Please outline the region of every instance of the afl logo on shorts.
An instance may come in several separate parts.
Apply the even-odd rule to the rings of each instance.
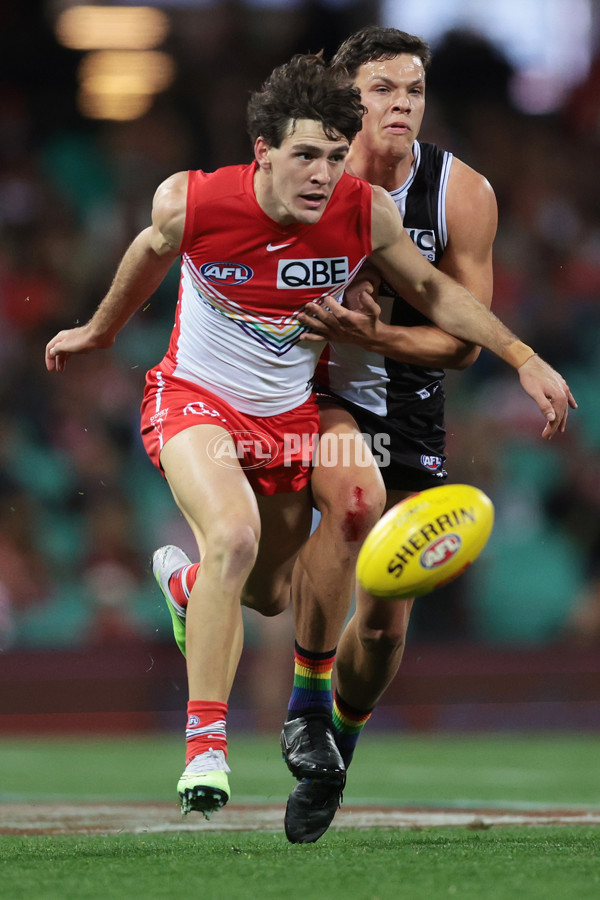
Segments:
[[[424,467],[430,471],[436,471],[441,467],[442,463],[442,458],[438,456],[433,455],[429,455],[423,454],[420,459],[421,463]]]
[[[268,465],[276,459],[279,454],[279,447],[275,438],[268,434],[249,431],[233,431],[226,434],[219,434],[210,439],[206,447],[207,454],[216,464],[223,467],[236,468],[240,466],[244,469],[257,469]]]
[[[462,543],[460,537],[456,534],[452,533],[443,536],[432,543],[423,553],[420,561],[423,567],[427,569],[432,569],[437,568],[448,562],[459,550]]]
[[[244,283],[248,281],[252,278],[254,273],[252,269],[244,264],[228,262],[212,262],[203,264],[200,271],[203,277],[213,284],[220,285],[236,285]]]

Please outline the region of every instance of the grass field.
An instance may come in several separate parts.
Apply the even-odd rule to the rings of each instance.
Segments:
[[[289,845],[279,826],[266,831],[218,831],[218,818],[235,822],[236,804],[255,804],[256,816],[265,803],[275,808],[280,820],[292,780],[280,758],[277,737],[259,737],[231,735],[232,809],[213,816],[210,832],[189,829],[192,816],[165,832],[69,834],[68,805],[103,804],[158,804],[172,816],[175,811],[174,785],[182,767],[182,743],[180,737],[88,739],[0,739],[0,839],[2,898],[62,898],[201,897],[205,900],[228,900],[323,895],[334,900],[378,900],[456,897],[481,900],[577,898],[583,900],[600,898],[600,826],[587,824],[519,827],[491,824],[475,819],[466,827],[420,826],[418,814],[411,827],[333,828],[315,845]],[[343,812],[377,805],[391,812],[399,809],[586,810],[600,821],[600,736],[385,736],[365,735],[349,774]],[[60,821],[62,807],[66,834],[9,831],[9,811],[25,810],[34,822],[37,804],[51,805]]]

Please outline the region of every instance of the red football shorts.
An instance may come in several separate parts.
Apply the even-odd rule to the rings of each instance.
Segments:
[[[146,450],[153,464],[164,474],[160,462],[161,450],[170,438],[189,427],[205,424],[218,425],[229,433],[230,438],[222,434],[212,439],[208,446],[212,460],[221,466],[241,465],[252,487],[257,494],[265,495],[299,491],[309,482],[313,452],[319,431],[319,416],[318,407],[313,396],[300,406],[282,414],[266,417],[249,416],[238,411],[221,398],[190,381],[166,374],[159,367],[148,371],[141,409],[141,435]]]

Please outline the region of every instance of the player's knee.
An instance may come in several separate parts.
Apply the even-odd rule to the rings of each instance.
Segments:
[[[350,483],[337,495],[334,503],[325,505],[322,515],[338,533],[345,543],[363,542],[370,531],[381,517],[385,503],[385,492],[376,488],[366,488]]]
[[[258,542],[259,536],[252,523],[239,519],[225,518],[215,525],[207,537],[207,545],[203,560],[203,566],[214,566],[220,577],[224,580],[237,579],[248,576],[255,562],[258,551]]]

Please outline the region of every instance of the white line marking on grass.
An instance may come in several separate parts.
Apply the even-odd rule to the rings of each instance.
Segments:
[[[0,834],[98,834],[182,832],[256,832],[283,832],[284,806],[227,806],[207,822],[199,814],[185,817],[172,805],[99,805],[33,805],[21,806],[9,805],[2,807]],[[600,825],[600,810],[564,809],[541,809],[518,812],[485,808],[464,810],[454,809],[436,809],[362,808],[342,807],[330,829],[404,828],[415,829],[455,826],[476,830],[505,825],[521,826],[564,825]]]

